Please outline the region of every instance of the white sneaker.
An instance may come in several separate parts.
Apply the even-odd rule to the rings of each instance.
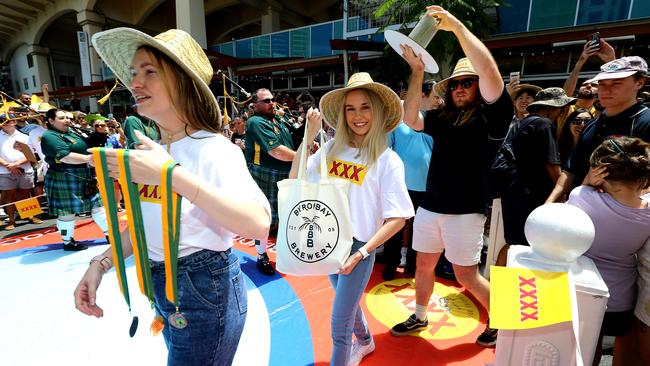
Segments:
[[[373,338],[370,343],[366,345],[362,345],[357,341],[352,344],[350,359],[349,358],[348,366],[355,366],[359,365],[364,357],[371,353],[375,350],[375,344]]]

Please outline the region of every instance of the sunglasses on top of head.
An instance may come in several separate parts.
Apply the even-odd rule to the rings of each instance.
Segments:
[[[265,98],[267,99],[262,99],[257,101],[257,103],[271,104],[271,103],[275,102],[275,99],[273,98]]]
[[[469,89],[476,81],[477,83],[477,79],[473,78],[463,78],[465,79],[453,80],[449,81],[449,87],[451,91],[457,90],[458,86],[459,86],[463,89]]]

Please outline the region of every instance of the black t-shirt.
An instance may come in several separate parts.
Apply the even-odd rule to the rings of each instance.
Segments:
[[[468,122],[462,125],[455,125],[456,119],[442,118],[443,110],[433,110],[426,113],[423,132],[432,136],[433,144],[431,160],[428,174],[426,191],[420,206],[430,211],[445,214],[454,214],[485,213],[490,197],[488,183],[489,170],[497,150],[506,134],[513,115],[513,103],[505,88],[498,100],[491,104],[482,102],[478,109]]]
[[[524,128],[518,131],[512,142],[512,146],[515,158],[515,164],[517,171],[517,185],[525,189],[531,196],[536,197],[543,202],[552,191],[554,184],[549,175],[546,169],[546,164],[556,165],[560,165],[560,158],[557,144],[555,138],[555,127],[549,119],[536,116],[528,116],[519,123]],[[528,123],[531,119],[535,119],[532,122]]]
[[[646,142],[650,142],[650,109],[646,107],[641,103],[637,103],[624,111],[614,116],[610,117],[606,115],[606,111],[597,118],[589,123],[584,129],[574,151],[572,153],[566,170],[576,176],[573,185],[575,187],[581,184],[589,170],[589,160],[592,153],[607,137],[619,135],[636,137],[640,138]]]

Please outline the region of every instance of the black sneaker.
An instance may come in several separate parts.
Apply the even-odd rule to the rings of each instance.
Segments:
[[[84,244],[81,244],[73,239],[68,243],[64,243],[63,248],[64,251],[79,251],[84,250],[88,248],[88,246]]]
[[[428,319],[421,320],[417,319],[415,314],[412,314],[407,320],[394,326],[391,330],[392,335],[397,337],[404,336],[408,335],[412,333],[421,331],[427,328],[428,324]]]
[[[260,272],[266,275],[270,276],[275,274],[275,270],[270,262],[268,257],[266,253],[265,253],[258,255],[257,262],[257,267]]]
[[[385,281],[389,281],[394,279],[396,274],[396,268],[392,266],[386,265],[382,272],[382,277]]]
[[[490,348],[494,348],[496,345],[497,337],[498,333],[498,329],[494,329],[492,328],[486,327],[482,334],[477,338],[476,343],[481,346],[483,347]]]

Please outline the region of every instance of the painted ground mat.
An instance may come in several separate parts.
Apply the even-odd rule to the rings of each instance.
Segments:
[[[55,227],[42,227],[35,230],[12,233],[0,240],[0,365],[165,365],[167,353],[162,336],[151,336],[149,327],[154,315],[146,298],[139,293],[135,268],[132,259],[127,260],[127,271],[132,309],[131,315],[120,292],[115,270],[111,270],[104,276],[97,295],[97,302],[104,310],[104,318],[98,319],[81,314],[74,308],[73,291],[91,259],[107,248],[106,240],[97,226],[89,219],[77,220],[75,239],[91,246],[87,251],[65,252]],[[376,350],[362,361],[362,365],[485,365],[494,362],[494,350],[476,346],[474,340],[484,329],[487,316],[474,299],[456,283],[444,280],[436,283],[428,313],[429,327],[418,334],[397,338],[390,335],[390,327],[406,318],[414,311],[415,303],[414,281],[399,272],[393,281],[382,281],[381,274],[384,265],[377,263],[361,302],[376,344]],[[237,237],[234,246],[245,275],[249,302],[246,324],[235,359],[234,365],[328,365],[332,346],[329,321],[334,293],[327,277],[265,276],[257,271],[254,241]],[[138,316],[140,325],[134,337],[129,337],[129,328],[133,314]],[[269,251],[270,259],[275,262],[275,253],[272,246]]]

